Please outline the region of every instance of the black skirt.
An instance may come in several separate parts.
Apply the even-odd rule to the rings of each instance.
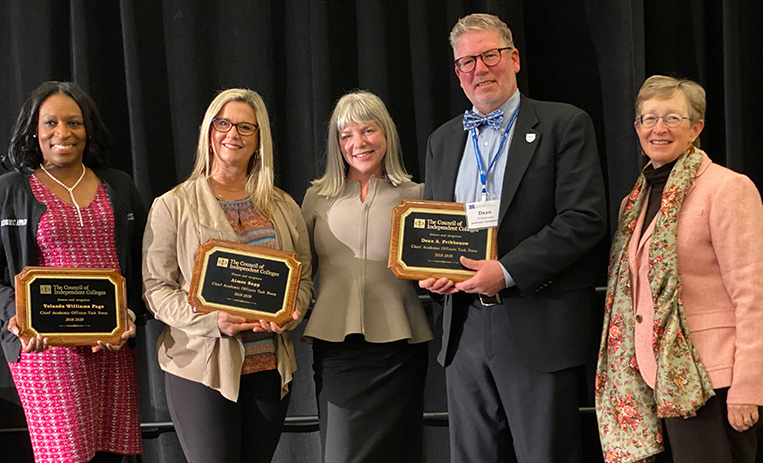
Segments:
[[[423,416],[423,399],[428,359],[427,343],[410,344],[406,341],[383,343],[369,343],[360,335],[351,335],[339,343],[314,340],[313,347],[314,361],[313,365],[320,420],[320,431],[323,450],[323,461],[333,463],[422,462]]]

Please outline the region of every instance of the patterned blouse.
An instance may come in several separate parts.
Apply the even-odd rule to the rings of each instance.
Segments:
[[[262,215],[255,207],[249,197],[243,199],[233,200],[227,200],[217,199],[238,238],[241,243],[271,248],[275,248],[275,230],[270,220]],[[276,361],[274,339],[274,333],[244,331],[241,336],[245,349],[245,358],[242,368],[242,374],[247,374],[276,369]]]

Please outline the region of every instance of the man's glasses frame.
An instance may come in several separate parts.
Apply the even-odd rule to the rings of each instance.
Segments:
[[[481,59],[486,66],[491,67],[498,65],[501,61],[502,57],[502,51],[514,49],[511,47],[503,47],[501,48],[495,48],[487,50],[478,55],[466,55],[454,61],[455,66],[460,72],[467,73],[471,72],[476,68],[477,58]]]

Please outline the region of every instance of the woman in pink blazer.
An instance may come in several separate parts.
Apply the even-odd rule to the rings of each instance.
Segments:
[[[657,461],[670,461],[666,446],[675,462],[755,462],[756,436],[763,397],[763,240],[763,207],[759,193],[749,178],[713,163],[699,147],[698,137],[704,126],[705,92],[698,83],[662,76],[652,76],[644,83],[637,98],[635,127],[645,156],[650,159],[629,196],[622,203],[619,224],[612,242],[604,327],[596,379],[596,409],[606,462],[635,462],[657,455]]]

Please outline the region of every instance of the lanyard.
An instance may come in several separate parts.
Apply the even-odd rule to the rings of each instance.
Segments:
[[[477,136],[476,128],[471,130],[472,139],[481,183],[482,184],[481,201],[486,201],[488,197],[486,186],[488,174],[495,164],[496,161],[499,156],[506,141],[509,133],[518,115],[519,105],[511,117],[505,129],[502,134],[501,141],[497,151],[489,165],[487,171],[484,170],[484,166],[481,157]]]

